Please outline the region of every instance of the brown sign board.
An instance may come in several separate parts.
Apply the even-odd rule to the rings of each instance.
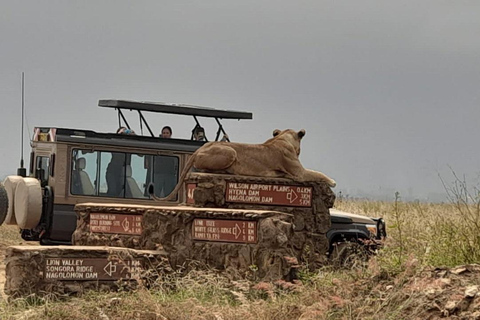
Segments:
[[[311,207],[312,203],[312,187],[281,185],[258,184],[248,183],[241,183],[227,182],[225,199],[227,202],[242,203],[248,203],[269,205],[295,206],[300,207]]]
[[[257,221],[233,220],[201,219],[194,219],[192,227],[192,237],[196,240],[200,240],[222,242],[251,243],[257,243]]]
[[[194,204],[195,202],[193,195],[195,189],[197,185],[193,183],[189,183],[188,185],[187,183],[187,198],[186,203],[190,204]]]
[[[140,215],[114,214],[106,213],[90,213],[90,232],[97,233],[106,233],[121,234],[140,235],[142,232],[142,216]]]
[[[70,280],[79,281],[108,280],[131,279],[138,275],[144,270],[141,264],[140,260],[127,260],[100,258],[67,258],[51,257],[45,259],[44,273],[43,276],[45,280]]]

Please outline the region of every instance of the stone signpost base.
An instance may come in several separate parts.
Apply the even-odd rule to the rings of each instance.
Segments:
[[[182,206],[151,206],[89,203],[75,205],[78,217],[77,228],[73,236],[74,245],[100,245],[124,247],[146,250],[164,249],[168,254],[171,266],[175,269],[187,269],[194,262],[227,272],[236,278],[252,277],[259,280],[293,279],[299,263],[306,263],[312,270],[324,265],[328,248],[326,233],[330,227],[329,208],[333,206],[335,195],[325,183],[295,182],[287,179],[238,176],[200,173],[191,173],[185,181],[186,203]]]
[[[324,265],[328,248],[328,241],[326,235],[331,225],[329,209],[333,207],[335,195],[329,186],[321,182],[298,182],[281,178],[269,178],[201,173],[190,173],[186,179],[187,205],[198,207],[210,207],[246,210],[250,209],[265,210],[275,210],[278,214],[285,213],[293,216],[294,235],[289,244],[296,252],[296,257],[300,263],[305,263],[312,271]]]
[[[39,295],[52,294],[73,294],[80,293],[88,289],[111,291],[121,288],[127,290],[143,285],[147,286],[157,279],[158,275],[170,272],[171,270],[166,254],[162,251],[135,250],[124,248],[100,247],[56,246],[12,246],[7,249],[6,262],[6,276],[5,293],[12,297],[27,296],[34,293]]]
[[[120,246],[131,245],[134,249],[153,250],[163,249],[167,254],[172,268],[183,271],[193,267],[203,266],[227,272],[234,278],[247,278],[269,280],[285,279],[290,280],[294,278],[298,263],[296,257],[301,253],[293,247],[294,228],[292,215],[270,210],[215,208],[202,208],[182,206],[170,207],[120,205],[116,204],[100,204],[89,203],[76,205],[76,209],[79,218],[73,240],[76,246],[90,246],[97,245]]]
[[[77,226],[72,238],[74,247],[10,247],[7,252],[6,273],[6,293],[14,296],[53,292],[64,294],[81,292],[86,289],[99,289],[112,290],[120,286],[133,287],[153,281],[166,272],[174,271],[187,271],[191,268],[212,268],[226,273],[233,279],[243,278],[266,281],[283,279],[289,281],[295,279],[299,263],[306,263],[312,270],[324,265],[328,248],[326,233],[330,227],[329,211],[336,197],[325,183],[300,183],[285,179],[192,173],[185,182],[186,204],[179,206],[168,206],[85,203],[76,205],[75,209],[78,215]]]

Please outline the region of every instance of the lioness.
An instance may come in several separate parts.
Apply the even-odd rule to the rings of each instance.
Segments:
[[[153,198],[157,200],[169,200],[173,199],[182,186],[185,178],[192,166],[198,170],[204,172],[252,176],[289,178],[293,180],[302,182],[307,181],[322,181],[326,183],[331,187],[336,187],[336,182],[321,172],[305,169],[301,164],[298,158],[300,151],[300,142],[306,133],[304,129],[297,132],[291,129],[284,130],[282,131],[277,129],[273,131],[273,137],[262,144],[250,144],[226,142],[210,142],[204,145],[194,152],[187,162],[178,183],[173,191],[166,198],[159,198],[154,195],[151,187],[149,192]]]

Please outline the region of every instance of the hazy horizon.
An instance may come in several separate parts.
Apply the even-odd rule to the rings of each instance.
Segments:
[[[16,172],[20,158],[21,73],[25,72],[26,139],[31,138],[33,127],[42,126],[82,128],[112,133],[118,125],[115,111],[97,107],[99,99],[119,99],[181,103],[252,112],[255,118],[250,121],[224,121],[225,128],[234,142],[260,143],[270,138],[274,129],[307,129],[300,158],[306,168],[322,171],[337,181],[335,192],[355,196],[362,194],[393,199],[396,190],[405,198],[428,200],[445,193],[440,177],[450,184],[453,180],[452,170],[472,186],[480,183],[480,151],[474,144],[480,130],[480,2],[420,1],[385,2],[373,1],[297,1],[211,1],[207,3],[184,1],[101,1],[68,2],[54,1],[2,1],[0,28],[2,47],[0,94],[2,98],[0,177]],[[188,138],[195,122],[190,118],[156,116],[151,122],[158,133],[163,125],[172,125],[175,136]],[[25,160],[28,165],[29,145],[25,139]]]

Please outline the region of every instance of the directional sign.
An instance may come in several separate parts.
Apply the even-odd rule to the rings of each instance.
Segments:
[[[116,274],[117,268],[116,264],[114,264],[110,261],[103,269],[108,276],[111,277],[115,272]]]
[[[201,240],[223,242],[256,243],[257,241],[257,221],[233,220],[200,219],[194,219],[192,229],[192,235],[194,240]]]
[[[193,196],[194,191],[197,185],[192,183],[188,183],[190,184],[187,184],[187,198],[186,203],[193,204],[195,203]]]
[[[127,260],[100,258],[63,258],[55,257],[45,259],[44,273],[43,275],[45,280],[71,280],[80,281],[103,280],[108,280],[131,279],[132,277],[139,276],[144,269],[142,268],[140,260]]]
[[[251,184],[253,183],[235,183],[229,182],[227,185],[225,198],[227,202],[242,203],[249,203],[269,205],[295,206],[300,207],[311,207],[312,203],[312,187],[295,186],[285,185]]]
[[[90,232],[97,233],[129,234],[140,235],[142,232],[142,216],[140,215],[112,214],[100,213],[90,213]]]

